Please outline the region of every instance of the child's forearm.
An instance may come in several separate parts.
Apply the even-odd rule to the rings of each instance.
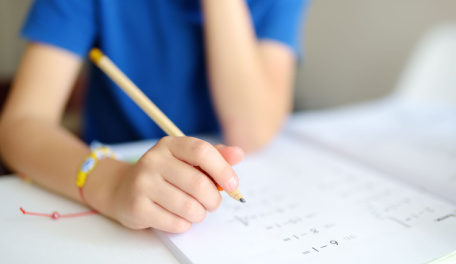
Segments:
[[[24,173],[36,183],[75,200],[81,201],[75,182],[78,171],[85,158],[90,152],[89,147],[59,125],[65,104],[80,70],[82,59],[69,52],[49,45],[31,43],[27,47],[2,113],[0,121],[0,154],[9,167],[16,172]],[[101,200],[92,200],[90,188],[95,183],[97,178],[103,179],[104,175],[97,176],[98,170],[104,167],[108,161],[102,161],[90,177],[84,190],[88,202],[98,210],[108,206]],[[96,198],[107,196],[105,191],[108,186],[99,186]],[[112,168],[116,175],[120,175],[117,171]],[[106,173],[110,177],[114,176],[110,173]]]
[[[266,143],[276,133],[285,117],[291,109],[292,84],[294,69],[294,60],[291,52],[285,49],[279,44],[260,44],[255,35],[248,9],[244,0],[224,0],[220,1],[202,0],[205,19],[205,30],[207,53],[212,96],[215,101],[215,106],[228,142],[242,147],[247,150],[253,150]]]
[[[85,155],[89,154],[89,148],[76,140],[68,133],[53,125],[41,120],[34,120],[31,118],[23,118],[25,119],[11,121],[2,125],[1,152],[4,160],[14,172],[22,173],[33,179],[33,181],[54,191],[77,200],[78,196],[77,190],[69,179],[71,173],[75,177],[77,169]]]
[[[35,183],[74,200],[82,202],[75,182],[77,173],[82,163],[90,152],[90,148],[70,133],[56,125],[47,123],[41,120],[35,120],[30,118],[8,123],[2,125],[1,150],[2,156],[7,163],[14,171],[23,173],[32,179]],[[108,215],[109,204],[107,200],[115,182],[128,164],[124,164],[118,161],[103,159],[97,166],[94,171],[90,174],[84,187],[84,195],[90,206]]]
[[[225,190],[231,192],[237,189],[239,180],[231,166],[239,162],[243,156],[242,150],[235,147],[215,147],[207,142],[195,138],[185,137],[165,137],[142,156],[136,165],[108,158],[102,159],[89,175],[83,189],[85,199],[89,205],[101,213],[118,221],[129,228],[140,229],[152,227],[171,232],[183,232],[189,229],[193,223],[201,222],[208,211],[215,211],[223,199],[212,181],[216,181]],[[35,44],[28,46],[0,120],[0,154],[9,167],[30,177],[38,184],[75,200],[82,201],[76,181],[78,171],[90,152],[89,147],[59,125],[64,106],[81,63],[81,59],[63,50],[44,45]]]

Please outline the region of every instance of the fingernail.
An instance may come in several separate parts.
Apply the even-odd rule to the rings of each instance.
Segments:
[[[233,177],[229,180],[228,185],[230,191],[234,191],[237,187],[238,185],[238,181],[236,177]]]

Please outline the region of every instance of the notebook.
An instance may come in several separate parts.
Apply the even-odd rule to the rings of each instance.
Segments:
[[[221,206],[216,212],[208,214],[206,219],[184,234],[171,234],[159,231],[155,231],[181,263],[324,263],[426,263],[449,254],[456,249],[456,109],[451,107],[406,105],[393,100],[381,100],[372,103],[331,111],[322,111],[294,116],[280,137],[272,144],[258,153],[246,157],[242,163],[234,167],[240,178],[240,189],[246,199],[246,204],[238,203],[225,195]]]

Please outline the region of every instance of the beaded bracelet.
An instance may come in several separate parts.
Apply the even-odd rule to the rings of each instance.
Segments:
[[[77,174],[76,181],[76,186],[78,187],[80,196],[83,202],[88,205],[88,204],[84,197],[82,190],[86,182],[88,176],[94,169],[98,163],[98,161],[104,158],[108,157],[116,159],[116,155],[109,147],[104,146],[98,147],[93,149],[91,153],[87,156],[80,168]]]

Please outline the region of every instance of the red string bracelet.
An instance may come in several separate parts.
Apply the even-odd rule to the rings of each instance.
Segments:
[[[113,158],[117,158],[115,154],[110,148],[102,146],[94,149],[92,151],[86,158],[80,168],[77,175],[76,180],[76,185],[78,188],[81,199],[87,206],[89,206],[83,194],[83,188],[85,184],[88,175],[93,171],[99,160],[108,157]],[[60,214],[56,211],[51,214],[30,212],[26,211],[20,206],[20,211],[25,215],[41,216],[46,217],[50,217],[56,220],[60,218],[68,218],[91,215],[99,213],[95,210],[92,210],[84,212],[68,214]],[[21,178],[25,180],[29,178],[23,174],[19,174]]]
[[[21,207],[20,206],[20,211],[25,215],[41,216],[46,217],[50,217],[56,220],[60,218],[70,218],[74,217],[85,216],[95,214],[99,213],[95,210],[92,210],[84,212],[68,214],[60,214],[56,211],[51,214],[41,213],[30,212],[26,211]]]

